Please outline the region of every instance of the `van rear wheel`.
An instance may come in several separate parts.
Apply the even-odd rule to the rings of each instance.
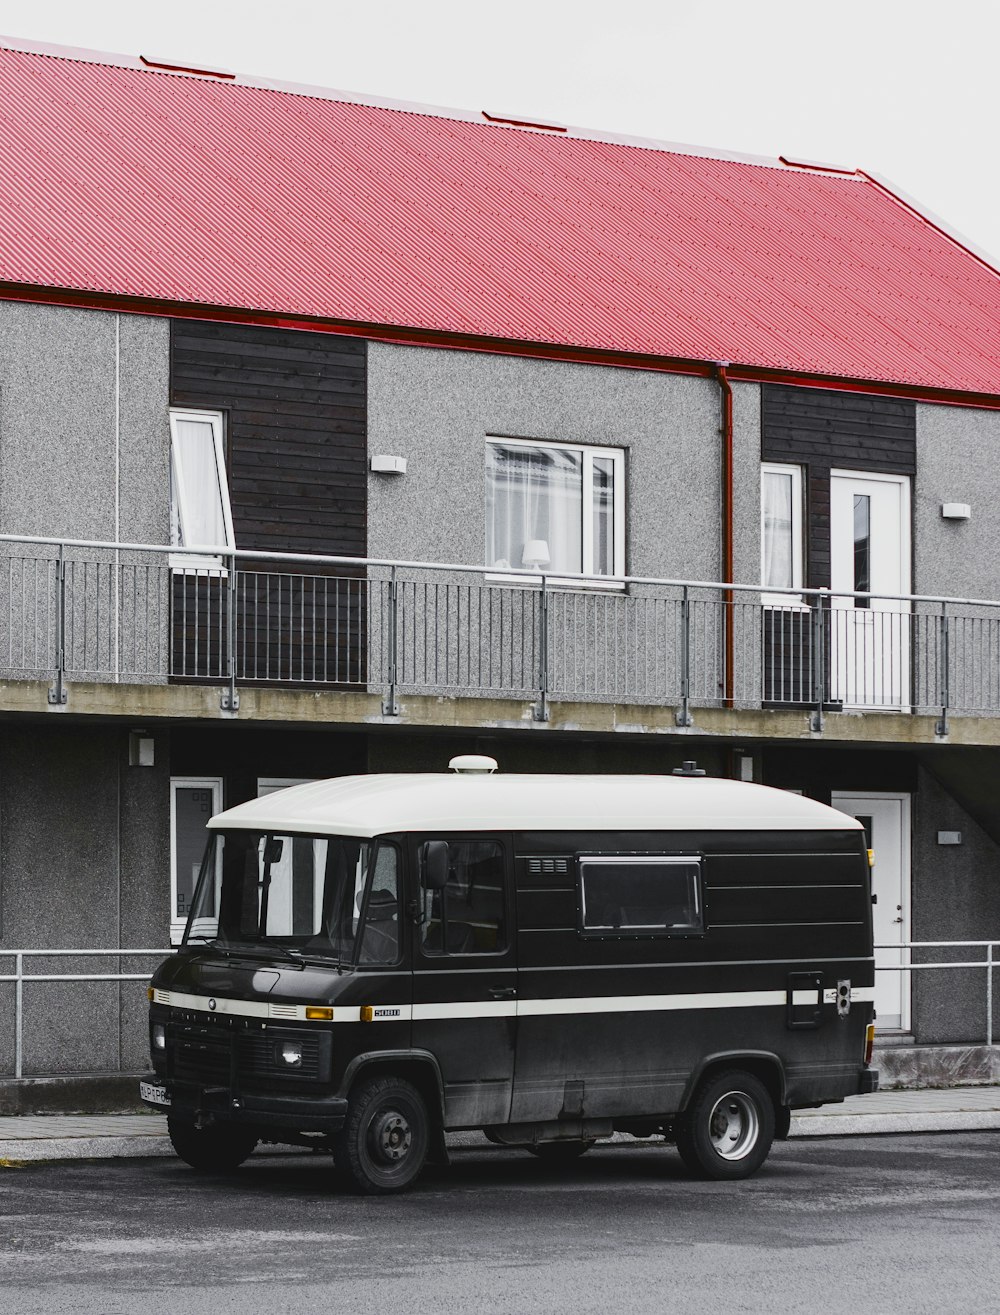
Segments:
[[[720,1180],[736,1180],[750,1177],[764,1163],[772,1145],[775,1128],[775,1110],[770,1094],[758,1078],[743,1070],[728,1070],[708,1079],[699,1086],[688,1108],[676,1124],[676,1146],[687,1169],[697,1177]]]
[[[382,1077],[362,1080],[351,1093],[345,1126],[334,1138],[334,1155],[336,1164],[354,1190],[362,1194],[386,1194],[404,1190],[412,1185],[424,1167],[429,1147],[429,1119],[423,1098],[412,1084],[400,1078]]]
[[[213,1124],[204,1128],[197,1128],[193,1121],[181,1119],[173,1115],[168,1115],[167,1124],[169,1138],[177,1155],[195,1170],[203,1172],[232,1172],[248,1158],[257,1145],[257,1137],[236,1126]]]

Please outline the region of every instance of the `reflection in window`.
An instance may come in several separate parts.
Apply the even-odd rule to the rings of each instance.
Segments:
[[[623,495],[622,452],[569,446],[490,440],[486,449],[486,563],[495,569],[601,576],[623,573],[620,514]]]
[[[423,914],[422,941],[424,953],[429,955],[495,953],[506,948],[505,905],[505,869],[503,848],[495,841],[460,841],[449,844],[449,874],[446,886],[440,891],[423,890]]]
[[[700,859],[693,857],[587,855],[579,859],[580,905],[582,931],[600,934],[630,933],[651,935],[702,931],[703,925],[700,890]]]
[[[220,779],[197,780],[189,778],[174,778],[171,782],[171,835],[172,875],[171,938],[174,943],[179,939],[190,911],[206,846],[208,820],[222,808],[222,783]],[[208,911],[214,916],[215,884],[210,884],[206,896]]]
[[[870,495],[855,494],[853,512],[854,570],[854,591],[860,595],[867,595],[871,587],[871,554]],[[870,598],[866,596],[856,596],[854,600],[855,607],[866,608],[870,606]]]
[[[762,476],[763,584],[765,588],[794,588],[797,584],[794,573],[793,475],[789,472],[764,469]]]

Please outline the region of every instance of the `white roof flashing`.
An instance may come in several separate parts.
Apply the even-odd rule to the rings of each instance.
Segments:
[[[494,775],[455,773],[442,774],[380,775],[344,777],[293,787],[236,806],[215,816],[208,824],[211,829],[243,829],[281,833],[348,835],[362,838],[412,832],[585,831],[800,831],[861,829],[857,820],[814,800],[769,787],[708,777],[636,776]]]

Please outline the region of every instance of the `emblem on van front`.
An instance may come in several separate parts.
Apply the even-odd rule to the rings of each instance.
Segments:
[[[216,1011],[216,1002],[215,998],[209,998],[208,1003],[208,1007],[210,1011]]]

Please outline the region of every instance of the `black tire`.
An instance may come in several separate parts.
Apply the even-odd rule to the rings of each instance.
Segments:
[[[529,1152],[545,1162],[553,1164],[567,1164],[576,1160],[590,1149],[594,1144],[593,1140],[567,1140],[533,1144],[526,1147]]]
[[[223,1173],[234,1171],[250,1156],[257,1144],[257,1136],[238,1127],[216,1124],[199,1130],[192,1122],[168,1114],[168,1133],[174,1149],[178,1156],[196,1171]]]
[[[361,1081],[351,1093],[345,1126],[335,1137],[334,1156],[337,1167],[354,1190],[365,1195],[387,1194],[405,1190],[415,1182],[426,1162],[429,1144],[429,1121],[425,1102],[415,1087],[405,1080],[392,1077],[377,1077]]]
[[[775,1111],[771,1096],[761,1081],[744,1070],[728,1070],[708,1079],[699,1086],[688,1108],[676,1123],[676,1144],[685,1166],[694,1176],[717,1180],[735,1180],[747,1178],[757,1171],[766,1159],[774,1139]]]

